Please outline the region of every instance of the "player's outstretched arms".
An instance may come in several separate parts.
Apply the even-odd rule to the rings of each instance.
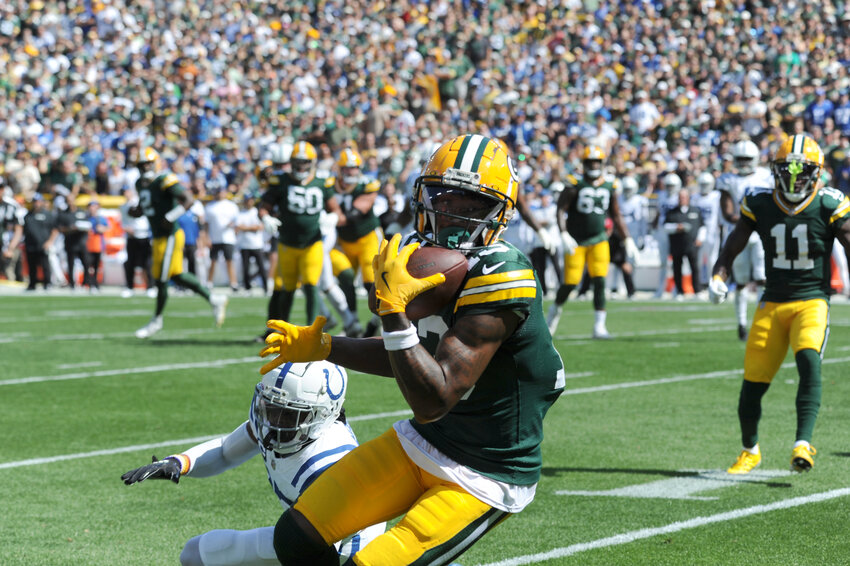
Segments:
[[[129,485],[149,479],[168,479],[178,484],[180,478],[182,465],[176,458],[169,457],[163,460],[158,460],[155,454],[152,458],[152,463],[124,473],[121,477],[125,484]]]

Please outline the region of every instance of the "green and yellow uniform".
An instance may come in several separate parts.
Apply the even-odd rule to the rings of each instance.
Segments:
[[[175,174],[165,171],[149,182],[139,178],[135,185],[142,213],[148,218],[153,236],[152,250],[153,258],[152,270],[154,278],[159,281],[167,281],[172,277],[183,273],[183,259],[184,235],[177,222],[170,223],[165,220],[166,214],[180,204],[180,197],[185,191]]]
[[[337,228],[338,244],[345,255],[355,269],[360,268],[363,283],[367,284],[375,282],[372,267],[372,259],[378,252],[383,236],[379,219],[371,209],[365,214],[360,213],[354,206],[354,201],[361,195],[378,193],[381,184],[376,180],[372,181],[364,177],[351,191],[337,194],[340,206],[347,220],[345,224]]]
[[[840,228],[850,217],[850,199],[834,188],[822,188],[794,207],[780,198],[775,190],[758,190],[746,195],[741,204],[742,219],[760,235],[765,251],[766,281],[764,291],[756,312],[747,344],[744,379],[753,382],[770,383],[783,361],[789,345],[795,354],[801,350],[811,349],[822,355],[828,332],[828,304],[830,292],[831,256],[835,236]]]
[[[542,310],[542,293],[528,258],[509,243],[500,242],[469,253],[469,273],[456,299],[436,315],[415,322],[422,345],[434,355],[442,337],[458,317],[511,310],[524,319],[513,335],[503,342],[474,386],[444,417],[424,425],[412,419],[400,421],[378,438],[359,447],[322,474],[295,505],[327,541],[338,540],[340,534],[376,519],[407,513],[387,535],[378,538],[355,556],[356,564],[385,564],[391,555],[394,563],[427,564],[441,556],[452,556],[530,502],[541,472],[542,418],[564,389],[564,368],[545,323]]]
[[[610,260],[610,250],[604,221],[609,217],[611,203],[616,197],[620,184],[618,179],[608,176],[593,180],[567,174],[566,180],[572,190],[577,192],[567,211],[567,232],[575,239],[579,246],[572,255],[565,255],[565,285],[578,285],[586,263],[590,277],[606,277]]]
[[[325,209],[327,201],[334,197],[333,178],[318,174],[302,186],[296,179],[287,173],[275,172],[270,175],[268,188],[261,200],[276,210],[281,223],[278,239],[278,272],[275,278],[275,290],[294,291],[299,283],[317,286],[320,277],[324,256],[322,246],[319,219],[321,211]]]

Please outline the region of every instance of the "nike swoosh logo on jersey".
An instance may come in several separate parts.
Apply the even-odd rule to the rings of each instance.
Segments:
[[[485,275],[492,273],[494,270],[505,264],[505,260],[500,262],[492,265],[487,265],[482,267],[482,273]]]

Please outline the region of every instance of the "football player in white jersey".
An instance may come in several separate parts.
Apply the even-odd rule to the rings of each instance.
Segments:
[[[629,233],[635,240],[639,249],[643,249],[643,243],[648,231],[649,200],[643,195],[638,194],[639,187],[636,179],[630,175],[622,178],[622,191],[618,196],[620,203],[620,211]],[[634,293],[633,277],[636,257],[625,262],[620,269],[622,273],[628,296],[632,297]],[[615,292],[618,286],[617,276],[615,271],[611,288]]]
[[[692,197],[692,205],[698,208],[702,214],[703,225],[706,229],[705,239],[699,250],[698,262],[701,270],[700,281],[706,284],[710,280],[712,268],[716,261],[719,249],[720,193],[715,190],[716,179],[710,171],[705,171],[696,177],[697,191]]]
[[[678,199],[678,193],[682,186],[681,178],[675,173],[671,172],[666,174],[662,181],[663,192],[659,193],[656,201],[657,211],[654,226],[654,236],[658,246],[660,265],[658,284],[654,297],[661,298],[665,291],[667,282],[669,247],[669,238],[664,228],[667,212],[679,206]]]
[[[758,166],[759,150],[755,143],[749,140],[741,140],[732,144],[731,151],[734,163],[734,172],[721,175],[717,180],[716,187],[720,194],[720,208],[724,240],[733,229],[740,216],[740,204],[745,194],[756,189],[774,190],[774,181],[771,172],[765,167]],[[764,252],[762,243],[758,235],[753,233],[744,249],[735,259],[732,268],[733,276],[736,283],[735,306],[738,325],[738,338],[746,342],[749,325],[747,319],[747,285],[752,284],[758,286],[764,285],[765,275]]]
[[[128,485],[150,479],[168,479],[177,484],[182,476],[211,477],[240,465],[257,455],[263,457],[269,481],[284,510],[289,509],[302,492],[320,474],[358,445],[355,435],[346,422],[342,408],[348,383],[346,370],[326,360],[306,363],[287,363],[266,373],[256,387],[248,419],[228,435],[195,446],[182,453],[169,456],[123,474],[120,478]],[[243,531],[225,529],[212,531],[190,538],[181,553],[180,560],[182,566],[279,565],[273,544],[274,525]],[[342,562],[385,531],[385,523],[378,523],[336,544]]]

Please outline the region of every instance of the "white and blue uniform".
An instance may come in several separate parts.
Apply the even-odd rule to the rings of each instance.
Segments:
[[[745,195],[757,190],[765,190],[772,191],[775,185],[772,173],[767,168],[757,167],[753,173],[748,175],[739,175],[730,173],[722,175],[717,179],[716,187],[718,191],[726,192],[735,203],[736,211],[740,215],[740,205]],[[734,260],[732,269],[735,282],[739,285],[743,285],[751,281],[763,281],[765,277],[764,250],[759,236],[754,232],[751,236],[745,248]],[[721,246],[734,228],[734,224],[721,217],[721,225],[723,232],[723,239]]]

